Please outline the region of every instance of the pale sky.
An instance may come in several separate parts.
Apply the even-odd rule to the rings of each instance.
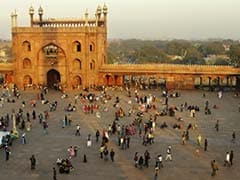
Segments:
[[[98,4],[102,5],[106,3],[109,11],[108,18],[108,38],[119,38],[126,39],[130,38],[147,39],[197,39],[220,38],[240,39],[240,25],[239,21],[240,17],[240,0],[0,0],[0,38],[7,39],[11,38],[11,24],[10,13],[16,9],[18,16],[18,22],[19,26],[29,26],[29,19],[28,10],[31,5],[34,7],[36,14],[40,4],[43,8],[45,18],[72,17],[83,17],[86,9],[88,9],[90,16],[94,16]]]

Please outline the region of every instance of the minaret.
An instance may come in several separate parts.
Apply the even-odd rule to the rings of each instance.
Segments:
[[[32,28],[33,26],[33,20],[34,10],[32,6],[29,8],[30,22]]]
[[[17,27],[17,16],[16,9],[15,11],[11,13],[11,21],[12,27]]]
[[[98,7],[96,11],[97,16],[97,20],[98,22],[100,20],[101,16],[102,9],[100,5],[98,5]],[[97,27],[98,25],[99,27],[98,23],[97,21]]]
[[[41,6],[40,6],[38,10],[39,19],[40,23],[40,27],[42,27],[42,22],[43,18],[42,20],[43,13],[43,10]]]
[[[88,26],[88,17],[89,13],[88,15],[88,9],[86,9],[85,16],[85,26]]]
[[[107,27],[107,17],[108,9],[105,3],[104,4],[103,9],[104,21],[104,25],[106,29]]]

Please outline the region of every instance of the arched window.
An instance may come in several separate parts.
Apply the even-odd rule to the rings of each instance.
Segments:
[[[95,61],[93,59],[90,63],[90,70],[95,70]]]
[[[103,63],[106,64],[107,62],[106,61],[106,57],[107,56],[103,55]]]
[[[93,52],[94,50],[94,44],[92,42],[89,47],[90,52]]]
[[[75,59],[73,63],[73,70],[81,70],[82,68],[81,60],[77,59]]]
[[[73,52],[81,52],[81,43],[79,41],[75,41],[73,44]]]
[[[31,60],[27,58],[26,57],[23,61],[23,69],[31,69]]]
[[[31,50],[31,46],[30,42],[26,41],[24,41],[22,45],[23,46],[23,50],[26,52],[32,51]]]

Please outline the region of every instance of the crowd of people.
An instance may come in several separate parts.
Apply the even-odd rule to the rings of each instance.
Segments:
[[[165,152],[151,153],[151,146],[155,144],[158,132],[173,126],[173,133],[179,140],[179,144],[185,145],[189,144],[195,148],[195,153],[198,157],[202,148],[205,152],[210,151],[208,147],[208,139],[200,130],[197,120],[197,114],[202,112],[206,115],[210,115],[212,111],[205,93],[202,97],[205,101],[204,105],[201,110],[201,104],[189,105],[186,101],[179,104],[173,104],[169,105],[169,97],[179,98],[180,94],[179,92],[169,94],[165,90],[162,97],[158,97],[152,94],[147,94],[148,91],[138,91],[137,89],[131,90],[128,88],[120,90],[122,98],[103,87],[101,91],[84,91],[78,94],[75,94],[73,98],[66,93],[64,93],[57,99],[52,102],[48,99],[48,89],[45,87],[38,92],[35,99],[31,99],[28,105],[26,98],[21,100],[21,95],[15,86],[12,95],[9,90],[3,90],[3,97],[8,96],[7,101],[1,98],[1,107],[4,108],[4,103],[13,103],[9,99],[22,102],[20,106],[13,110],[11,115],[7,114],[0,117],[0,129],[5,131],[12,128],[9,124],[15,120],[16,127],[21,134],[20,139],[22,144],[28,144],[26,137],[28,132],[32,131],[32,124],[34,120],[38,119],[39,125],[43,130],[43,134],[48,135],[48,129],[51,113],[60,111],[66,115],[60,120],[61,128],[63,129],[74,124],[75,130],[74,136],[86,136],[86,148],[91,148],[93,143],[93,131],[86,134],[81,133],[81,122],[76,119],[73,119],[71,113],[75,112],[87,117],[91,116],[101,119],[105,113],[111,114],[110,120],[107,125],[103,123],[99,125],[99,129],[95,129],[95,143],[100,147],[95,151],[99,151],[99,159],[110,160],[115,163],[115,154],[119,151],[124,151],[135,148],[131,144],[131,139],[135,139],[145,150],[142,155],[138,150],[133,157],[135,167],[141,169],[151,167],[153,168],[155,180],[158,176],[159,170],[164,167],[163,161],[173,161],[172,154],[172,149],[173,145],[169,143]],[[57,167],[53,167],[53,179],[57,179],[57,168],[60,173],[69,173],[75,169],[72,162],[77,155],[78,149],[77,145],[73,145],[68,148],[66,158],[58,158],[56,163]],[[12,146],[10,135],[1,139],[6,156],[7,161],[11,153],[9,145]],[[234,154],[233,149],[229,149],[226,154],[226,158],[223,161],[223,165],[230,167],[233,165]],[[212,176],[215,176],[219,170],[217,161],[214,159],[209,163],[212,170]],[[30,158],[31,166],[31,170],[35,170],[37,160],[34,154]],[[58,109],[59,103],[67,99],[70,101],[64,109]],[[37,109],[38,103],[46,105],[47,109],[41,112]],[[163,116],[168,116],[173,120],[170,122],[158,120]],[[236,145],[236,133],[233,129],[231,143]],[[219,133],[219,119],[213,128]],[[84,163],[88,162],[87,158],[88,154],[82,154]],[[195,142],[189,140],[193,137],[197,134]],[[222,99],[223,95],[222,92],[217,96]],[[190,122],[184,120],[190,118]],[[30,107],[26,111],[26,106]],[[110,107],[112,111],[109,112]]]

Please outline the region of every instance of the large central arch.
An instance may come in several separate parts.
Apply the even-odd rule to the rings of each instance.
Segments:
[[[53,69],[52,69],[48,71],[47,74],[47,83],[48,87],[54,88],[52,87],[57,87],[61,81],[61,77],[59,72],[57,70]]]

